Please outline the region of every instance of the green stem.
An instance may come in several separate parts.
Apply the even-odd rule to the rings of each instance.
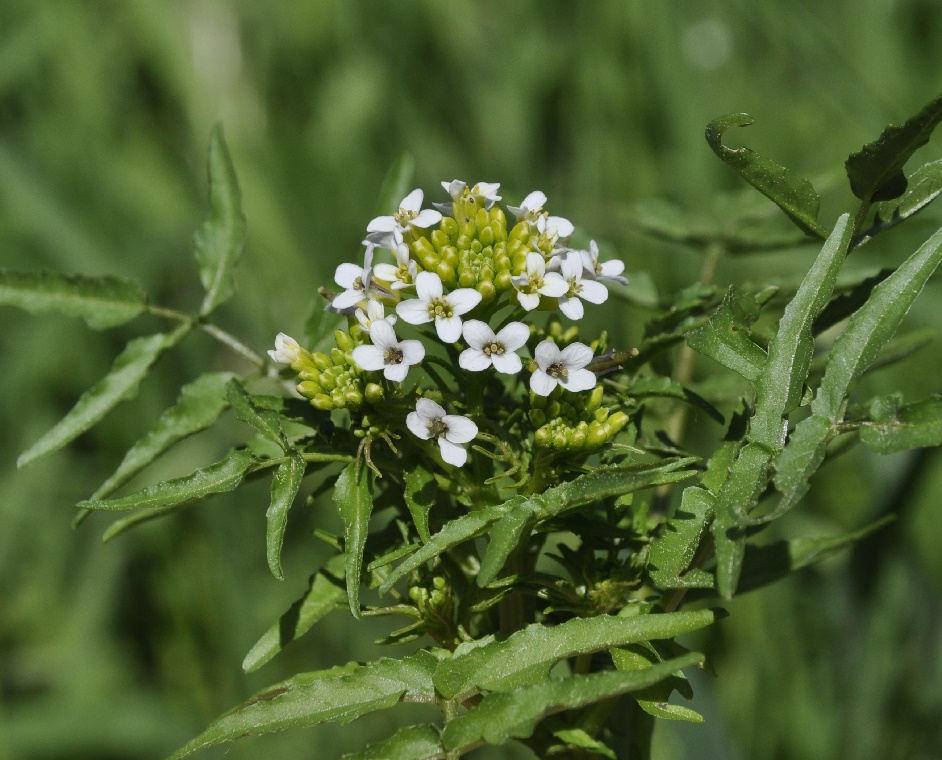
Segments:
[[[241,342],[234,336],[213,324],[201,321],[188,314],[172,309],[150,305],[146,310],[152,315],[177,321],[196,327],[230,348],[261,370],[265,368],[267,362],[264,358]]]

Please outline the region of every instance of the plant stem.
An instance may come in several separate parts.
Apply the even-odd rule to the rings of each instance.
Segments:
[[[264,371],[266,364],[265,359],[240,341],[234,336],[213,324],[200,321],[189,314],[168,308],[150,305],[146,308],[149,314],[193,325],[233,350],[259,369]]]

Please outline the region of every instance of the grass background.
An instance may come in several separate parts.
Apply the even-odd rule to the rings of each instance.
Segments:
[[[641,237],[628,222],[627,210],[640,200],[663,197],[696,214],[724,218],[713,197],[742,189],[737,176],[712,155],[702,137],[705,123],[724,112],[747,111],[757,124],[729,137],[812,178],[824,196],[823,223],[854,204],[840,173],[844,159],[891,122],[899,123],[941,90],[942,6],[929,0],[592,2],[423,2],[191,0],[88,1],[6,0],[0,5],[0,266],[126,276],[142,283],[158,304],[193,309],[201,299],[190,241],[205,212],[205,148],[211,124],[222,119],[242,188],[251,237],[239,272],[240,296],[220,311],[219,321],[261,351],[278,331],[299,334],[318,285],[329,284],[335,264],[353,258],[389,167],[405,151],[416,157],[416,183],[438,200],[440,180],[498,181],[511,204],[536,187],[546,191],[552,208],[668,295],[697,278],[699,254]],[[193,335],[144,385],[140,394],[66,450],[18,472],[14,461],[101,376],[126,340],[162,326],[146,317],[109,333],[90,332],[82,322],[2,310],[0,319],[0,760],[155,758],[170,751],[253,691],[300,670],[378,656],[372,641],[386,629],[336,615],[259,673],[242,675],[240,661],[262,630],[299,595],[322,554],[309,529],[338,524],[329,501],[294,510],[285,549],[286,582],[273,581],[264,563],[265,486],[254,486],[100,545],[101,519],[71,531],[72,504],[90,494],[186,381],[207,368],[242,368],[206,336]],[[656,759],[934,758],[942,745],[942,508],[942,459],[933,451],[883,458],[855,450],[823,470],[804,506],[780,529],[796,536],[854,528],[889,510],[900,514],[894,526],[835,560],[729,605],[732,613],[705,641],[720,677],[698,680],[695,706],[709,717],[705,726],[662,724],[656,734]],[[422,719],[419,708],[399,708],[343,728],[326,727],[238,743],[224,757],[333,757],[389,732],[392,720]],[[716,281],[795,283],[815,255],[808,247],[722,261]],[[938,338],[908,364],[874,374],[860,388],[860,398],[901,388],[910,401],[941,390]],[[912,224],[862,249],[847,266],[858,274],[897,264],[940,223],[932,209]],[[215,461],[239,428],[182,444],[147,473],[148,482]],[[638,340],[647,313],[613,302],[603,318],[621,345]],[[942,327],[937,280],[914,307],[905,328]],[[526,756],[511,747],[478,753],[481,758]],[[716,441],[720,428],[700,419],[700,438]],[[917,158],[942,156],[938,136]],[[707,380],[715,368],[700,360],[698,379]]]

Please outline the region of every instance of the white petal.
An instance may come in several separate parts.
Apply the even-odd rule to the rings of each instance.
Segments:
[[[522,362],[519,356],[514,353],[509,352],[502,354],[493,354],[490,358],[496,371],[505,374],[517,374],[522,368]]]
[[[426,423],[438,418],[443,418],[446,414],[445,409],[432,399],[423,397],[417,400],[416,407],[416,411]]]
[[[458,341],[461,337],[462,323],[460,317],[456,315],[449,318],[435,317],[435,325],[438,336],[441,341],[445,343],[452,344]]]
[[[606,301],[608,297],[608,291],[604,284],[600,282],[592,280],[582,280],[579,295],[584,300],[594,304],[600,304]]]
[[[521,305],[527,312],[537,308],[540,303],[540,298],[539,294],[530,294],[518,293],[518,299]]]
[[[368,223],[367,232],[370,233],[377,232],[390,233],[395,229],[397,222],[393,216],[381,216],[375,218]]]
[[[468,345],[477,350],[481,350],[486,343],[495,341],[496,337],[492,329],[485,323],[479,320],[471,320],[464,322],[463,329],[463,336]]]
[[[549,340],[544,340],[535,348],[534,356],[540,368],[544,370],[551,365],[562,360],[561,353],[555,343]]]
[[[413,324],[424,324],[433,320],[429,314],[428,307],[428,302],[418,299],[410,299],[405,301],[401,301],[396,307],[397,314],[406,322]]]
[[[595,274],[595,266],[597,259],[593,259],[592,255],[587,251],[578,251],[581,258],[584,269],[590,274],[594,276]]]
[[[480,182],[475,185],[473,189],[476,194],[492,201],[500,201],[502,196],[496,195],[500,187],[500,183],[490,183]]]
[[[453,217],[453,206],[452,202],[433,202],[432,204],[434,208],[438,210],[444,217]]]
[[[457,467],[461,467],[467,462],[467,452],[462,446],[449,442],[443,436],[438,439],[442,457],[444,461]]]
[[[400,202],[399,207],[402,210],[418,212],[423,202],[424,194],[421,189],[417,188],[412,191]]]
[[[546,274],[543,279],[543,283],[537,290],[542,294],[551,297],[559,297],[565,295],[569,289],[569,283],[565,280],[557,273],[551,272]]]
[[[395,364],[386,365],[384,371],[384,375],[387,380],[398,382],[402,382],[407,376],[409,365],[403,363]]]
[[[417,364],[423,360],[425,356],[425,349],[422,343],[417,340],[404,340],[399,344],[399,348],[403,355],[402,362],[405,365],[413,365]]]
[[[584,308],[581,300],[577,298],[572,298],[560,297],[558,303],[559,308],[565,316],[574,321],[582,319],[584,315]]]
[[[364,270],[371,270],[375,246],[377,245],[369,241],[363,241],[366,246],[366,250],[364,253]]]
[[[540,209],[547,203],[547,196],[541,191],[537,190],[528,194],[521,204],[522,207],[530,211],[535,211]]]
[[[460,288],[449,293],[446,300],[451,306],[456,315],[462,315],[468,312],[480,303],[482,299],[481,293],[472,288]]]
[[[547,220],[547,226],[556,228],[557,233],[560,238],[568,238],[574,233],[574,226],[569,220],[562,217],[554,216],[549,216]]]
[[[526,272],[531,279],[535,279],[542,278],[546,271],[546,263],[542,253],[528,252],[526,258]]]
[[[381,319],[372,322],[370,330],[370,338],[373,344],[379,348],[384,352],[390,348],[396,346],[398,341],[394,329],[389,323]]]
[[[569,252],[562,257],[560,264],[560,271],[563,277],[567,280],[575,279],[577,281],[581,280],[584,268],[582,258],[574,252]]]
[[[416,290],[419,298],[427,303],[435,299],[440,299],[443,294],[443,286],[440,277],[435,273],[423,271],[418,273],[415,279]]]
[[[374,371],[382,369],[386,366],[383,350],[376,346],[365,345],[355,347],[352,353],[353,359],[360,368],[369,371]]]
[[[506,351],[513,352],[525,345],[530,336],[530,330],[529,326],[522,322],[512,322],[505,325],[494,338],[503,345]]]
[[[527,210],[521,207],[516,207],[508,205],[507,208],[514,216],[518,221],[522,216],[526,214]]]
[[[444,437],[453,443],[466,443],[474,439],[478,433],[478,426],[468,418],[460,415],[445,415],[442,422],[448,427]]]
[[[560,354],[560,359],[571,372],[576,369],[580,369],[586,366],[593,358],[592,350],[586,345],[579,342],[575,342],[563,349]]]
[[[335,275],[334,279],[337,284],[346,289],[352,288],[357,278],[363,279],[364,269],[356,264],[348,263],[343,263],[338,266],[335,271]]]
[[[535,393],[542,396],[548,396],[557,385],[557,380],[552,378],[541,369],[537,369],[530,377],[530,389]]]
[[[586,368],[574,371],[570,370],[567,377],[561,381],[564,388],[572,392],[580,392],[594,388],[597,383],[597,378],[595,374]]]
[[[380,263],[374,269],[374,275],[376,279],[390,283],[394,283],[399,281],[399,268],[391,264],[385,263]]]
[[[418,214],[416,218],[411,221],[411,224],[417,227],[423,228],[427,228],[441,221],[442,217],[442,213],[439,211],[431,209],[424,209]]]
[[[406,422],[407,426],[412,433],[423,440],[428,440],[431,436],[429,432],[427,422],[423,420],[417,412],[412,412],[407,415]]]
[[[366,298],[364,291],[351,289],[343,292],[335,297],[331,304],[334,311],[341,311],[355,306]]]
[[[442,181],[441,184],[445,190],[455,201],[459,198],[467,185],[463,180],[455,179],[450,182]]]
[[[484,352],[476,348],[468,348],[459,355],[459,366],[468,371],[477,372],[485,370],[491,365],[492,357],[484,354]]]

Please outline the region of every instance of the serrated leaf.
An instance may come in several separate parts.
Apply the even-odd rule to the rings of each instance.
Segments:
[[[870,449],[876,453],[887,454],[916,448],[942,445],[942,396],[935,395],[917,402],[901,406],[897,408],[891,418],[875,420],[863,423],[860,428],[860,440]]]
[[[255,402],[252,395],[246,392],[243,386],[237,379],[233,378],[227,386],[227,397],[238,419],[252,426],[265,439],[279,446],[283,451],[287,451],[288,445],[281,427],[279,414]]]
[[[818,222],[820,199],[810,182],[789,169],[746,148],[733,149],[723,145],[722,138],[725,132],[732,127],[745,127],[754,123],[754,119],[746,113],[724,115],[711,121],[706,129],[706,138],[713,152],[726,163],[738,171],[743,178],[782,209],[791,220],[807,234],[822,238],[827,237],[827,232]]]
[[[687,572],[703,539],[707,535],[709,523],[713,519],[715,498],[703,488],[689,487],[683,491],[681,503],[674,515],[668,520],[659,536],[651,543],[649,554],[649,573],[654,583],[661,588],[711,588],[714,580],[710,574],[698,569]]]
[[[417,464],[404,473],[404,499],[410,513],[419,536],[424,544],[430,540],[429,525],[429,513],[434,501],[436,490],[434,486],[435,480],[433,475],[421,465]]]
[[[926,144],[942,117],[942,93],[926,105],[915,115],[899,126],[888,125],[876,140],[863,146],[860,151],[850,155],[844,164],[853,193],[862,200],[888,200],[901,196],[907,189],[907,180],[902,170],[905,164],[917,149]]]
[[[82,501],[77,504],[77,508],[116,511],[135,509],[147,510],[174,506],[203,498],[209,495],[231,491],[238,487],[247,471],[254,461],[251,452],[245,449],[231,451],[226,457],[211,465],[198,469],[191,474],[146,487],[128,496],[111,499]]]
[[[931,237],[889,277],[873,289],[871,297],[851,318],[847,327],[833,344],[822,380],[811,407],[814,414],[836,421],[840,415],[842,406],[852,384],[873,362],[881,349],[893,336],[912,304],[942,260],[942,229]]]
[[[720,306],[705,324],[686,333],[685,338],[690,347],[751,381],[757,379],[767,359],[767,353],[749,338],[748,331],[759,315],[758,304],[748,295],[739,293],[735,287],[731,287]]]
[[[288,609],[261,637],[247,654],[242,664],[243,670],[249,672],[255,671],[274,657],[289,644],[306,633],[325,616],[347,602],[347,596],[344,581],[345,559],[343,555],[336,555],[327,561],[319,571],[311,576],[307,592]]]
[[[266,514],[266,554],[269,567],[273,575],[279,580],[284,579],[281,563],[281,550],[289,511],[296,497],[306,470],[306,462],[298,451],[292,451],[279,466],[274,475],[271,486],[271,502]]]
[[[712,609],[693,612],[679,612],[628,617],[599,616],[594,618],[574,618],[556,626],[532,624],[503,640],[495,640],[468,648],[459,645],[450,659],[442,661],[434,675],[435,686],[442,695],[460,700],[477,690],[508,691],[546,679],[552,666],[563,658],[596,652],[641,641],[672,638],[710,625],[717,617]]]
[[[72,409],[59,422],[17,459],[17,466],[21,467],[58,450],[95,425],[120,402],[134,397],[141,383],[151,366],[163,352],[177,343],[189,329],[189,325],[182,325],[172,332],[156,334],[131,340],[114,362],[108,374],[82,395]]]
[[[233,374],[226,372],[206,373],[182,388],[175,404],[163,412],[152,430],[136,442],[126,454],[115,472],[95,491],[90,500],[102,499],[110,494],[177,442],[212,425],[228,405],[225,388]]]
[[[551,714],[596,703],[602,700],[650,686],[680,669],[697,664],[703,660],[703,655],[692,653],[640,671],[610,671],[577,676],[534,685],[503,693],[489,694],[474,708],[450,721],[442,733],[443,744],[447,750],[459,750],[482,741],[492,744],[501,744],[512,738],[524,738],[530,736],[540,720]]]
[[[355,461],[347,465],[338,478],[335,486],[333,498],[344,524],[345,572],[348,598],[351,611],[355,618],[360,618],[359,595],[364,552],[373,505],[369,469],[363,462]]]
[[[368,713],[390,708],[402,700],[432,702],[435,698],[431,677],[438,660],[429,651],[420,651],[401,660],[383,659],[329,675],[314,673],[302,674],[262,691],[240,706],[219,718],[200,735],[172,755],[171,760],[179,760],[201,750],[247,736],[258,736],[290,728],[307,727],[326,722],[346,723]]]
[[[241,209],[241,197],[234,168],[225,141],[221,124],[217,123],[212,129],[210,137],[208,162],[210,214],[195,236],[195,255],[199,265],[201,281],[206,292],[200,310],[200,316],[206,316],[231,297],[234,291],[233,270],[242,254],[245,242],[246,221]]]
[[[802,538],[779,542],[759,547],[747,546],[740,585],[740,591],[747,591],[762,587],[833,555],[850,544],[863,538],[893,521],[895,519],[891,514],[859,529],[842,535],[811,538]]]
[[[93,329],[101,329],[124,324],[143,312],[147,305],[147,296],[140,286],[130,281],[112,276],[90,277],[52,272],[22,272],[0,269],[0,305],[14,306],[34,313],[57,312],[70,316],[83,318]]]
[[[691,695],[689,684],[683,676],[673,675],[636,693],[634,697],[640,708],[654,717],[669,720],[677,720],[698,723],[704,722],[703,716],[689,708],[668,702],[674,689]],[[662,663],[664,659],[656,649],[649,644],[640,644],[611,650],[613,662],[618,670],[644,670],[652,665]]]
[[[878,203],[873,226],[856,237],[851,247],[856,247],[866,243],[876,235],[899,224],[923,210],[942,193],[942,160],[926,163],[907,179],[907,190],[900,198]]]
[[[392,737],[370,745],[360,751],[343,755],[341,760],[439,760],[446,755],[441,743],[439,729],[431,724],[422,724],[401,728]]]

